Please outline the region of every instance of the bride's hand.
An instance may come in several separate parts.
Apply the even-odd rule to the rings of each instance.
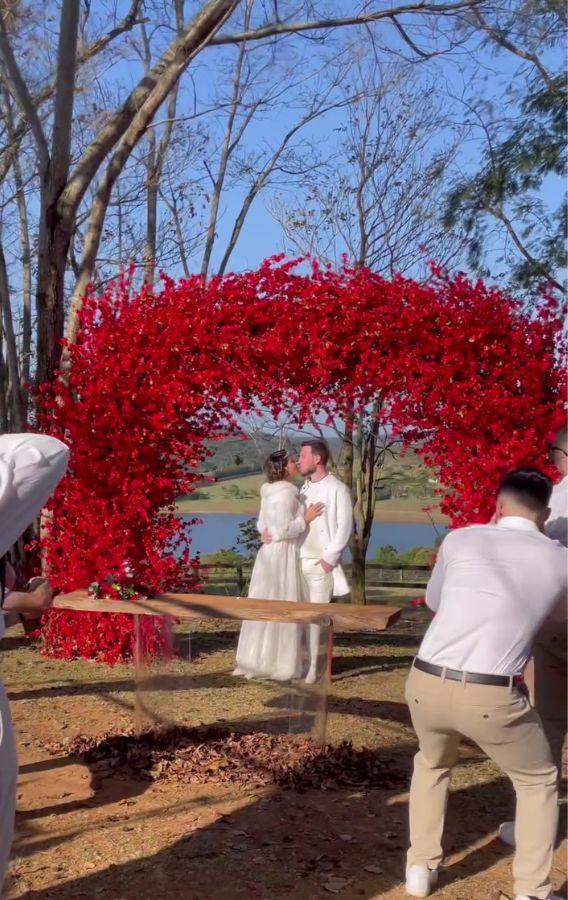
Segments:
[[[304,513],[304,517],[306,524],[310,524],[314,520],[322,515],[325,507],[323,503],[316,503],[314,504],[310,504],[306,509]]]

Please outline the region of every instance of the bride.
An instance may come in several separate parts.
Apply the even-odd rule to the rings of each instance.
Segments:
[[[324,507],[320,502],[304,509],[300,502],[298,488],[291,482],[298,474],[296,463],[283,449],[270,454],[264,465],[267,482],[261,487],[261,504],[257,527],[260,533],[270,537],[270,541],[263,544],[257,555],[252,572],[248,596],[251,598],[300,602],[306,599],[303,586],[299,560],[299,538],[311,522],[322,514]],[[233,674],[248,677],[265,677],[283,681],[301,677],[302,659],[301,626],[292,623],[245,621],[241,628],[236,657],[237,666]]]

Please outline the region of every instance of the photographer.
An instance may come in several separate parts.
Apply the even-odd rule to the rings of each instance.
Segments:
[[[0,436],[0,602],[3,613],[0,617],[0,640],[5,632],[5,615],[10,622],[14,616],[20,617],[26,629],[33,628],[51,603],[51,592],[48,582],[42,578],[32,579],[26,592],[13,590],[15,579],[13,571],[6,559],[6,553],[37,516],[65,474],[69,453],[68,448],[59,440],[44,435],[26,434],[5,434]],[[0,891],[5,876],[13,835],[18,767],[14,737],[6,692],[0,682]]]

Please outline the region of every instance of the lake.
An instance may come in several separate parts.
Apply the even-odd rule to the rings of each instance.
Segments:
[[[433,546],[437,536],[445,534],[446,528],[442,525],[421,524],[399,523],[374,523],[369,546],[368,559],[372,559],[380,546],[390,545],[400,552],[418,546]],[[219,550],[235,547],[239,533],[238,525],[247,519],[246,514],[223,514],[199,515],[203,523],[192,528],[192,551],[205,555]],[[349,559],[349,554],[346,550],[345,558]],[[184,516],[188,521],[192,516]]]

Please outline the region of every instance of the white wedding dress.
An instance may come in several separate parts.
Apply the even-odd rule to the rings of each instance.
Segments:
[[[298,602],[306,600],[299,562],[299,539],[306,527],[297,488],[291,482],[280,481],[266,484],[261,487],[261,505],[257,526],[260,533],[267,530],[272,538],[272,543],[263,544],[257,555],[252,572],[248,596],[252,598]],[[293,623],[246,621],[241,628],[236,657],[237,667],[233,673],[250,678],[261,677],[284,681],[302,677],[302,635],[301,626]]]

